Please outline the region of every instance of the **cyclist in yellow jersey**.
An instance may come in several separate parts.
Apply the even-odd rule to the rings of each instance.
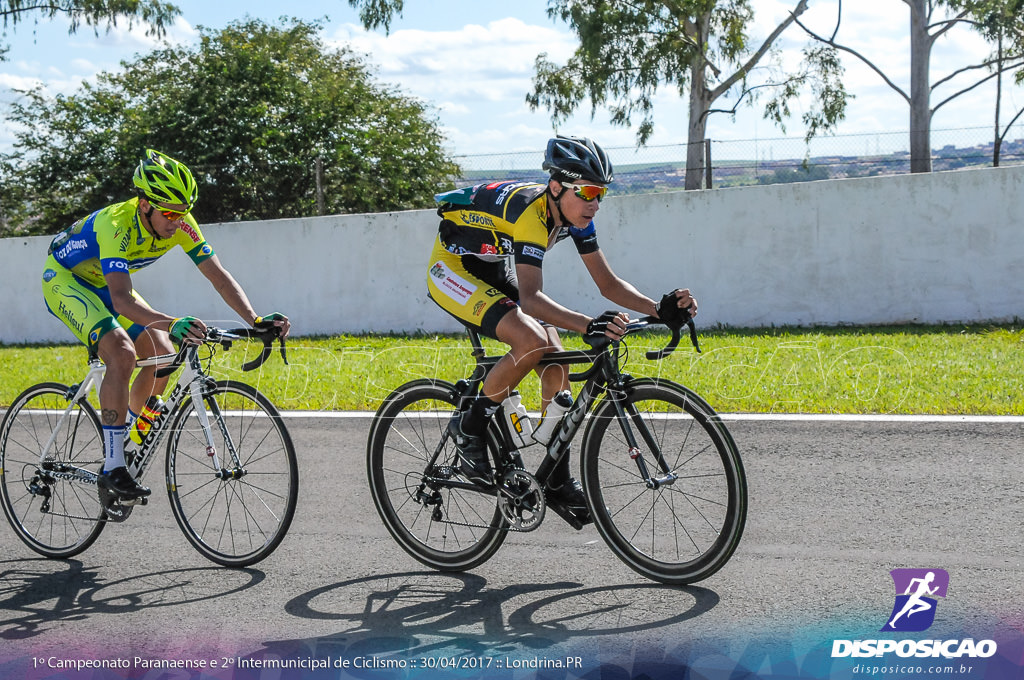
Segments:
[[[548,183],[500,182],[452,191],[438,196],[441,224],[431,256],[427,279],[430,298],[460,322],[509,345],[511,350],[490,371],[472,405],[449,422],[449,430],[459,451],[461,473],[477,484],[490,485],[492,474],[483,437],[490,418],[500,404],[529,372],[535,370],[544,354],[562,349],[555,326],[580,333],[591,339],[604,336],[617,341],[625,331],[628,315],[609,311],[594,318],[563,306],[543,293],[542,266],[545,252],[561,240],[572,238],[587,270],[603,296],[617,305],[670,322],[680,320],[683,309],[696,314],[697,304],[688,289],[675,289],[656,302],[614,273],[598,245],[594,218],[613,178],[613,168],[604,151],[590,139],[559,136],[548,141],[542,168],[550,173]],[[580,484],[570,473],[569,456],[565,456],[548,481],[548,497],[584,517],[587,505]],[[559,365],[540,371],[543,406],[569,385],[567,367]]]
[[[276,325],[285,336],[290,328],[288,318],[278,313],[258,317],[242,289],[220,262],[190,214],[199,194],[193,175],[185,165],[155,150],[148,150],[132,177],[139,196],[104,208],[80,219],[53,239],[41,281],[47,306],[107,367],[99,393],[104,440],[105,463],[99,486],[125,500],[148,496],[151,490],[138,484],[126,469],[123,446],[127,422],[140,412],[150,396],[163,392],[167,378],[157,379],[153,367],[142,368],[129,389],[136,359],[174,352],[170,339],[183,342],[205,336],[206,326],[201,320],[188,316],[176,318],[153,309],[133,288],[131,274],[150,264],[177,245],[184,250],[225,301],[246,322],[252,325]]]

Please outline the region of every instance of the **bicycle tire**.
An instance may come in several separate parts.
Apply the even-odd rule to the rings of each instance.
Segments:
[[[48,382],[32,386],[15,398],[0,424],[0,503],[10,524],[20,539],[32,550],[49,558],[66,559],[81,553],[94,543],[105,526],[105,514],[99,499],[97,485],[70,478],[73,466],[97,473],[103,466],[104,452],[101,424],[94,408],[86,401],[78,402],[57,431],[57,420],[69,404],[69,387],[58,383]],[[42,449],[56,429],[52,455],[45,469],[39,466]],[[42,509],[48,502],[49,510]]]
[[[498,550],[506,538],[508,526],[498,507],[496,495],[442,485],[431,491],[435,502],[429,505],[417,501],[416,496],[449,420],[456,407],[455,387],[446,381],[423,379],[407,383],[394,390],[383,402],[373,419],[367,445],[367,473],[371,494],[381,519],[397,543],[410,555],[427,566],[442,571],[464,571],[484,563]],[[453,474],[457,463],[455,445],[447,439],[432,470],[439,474]],[[497,448],[497,439],[490,432],[488,444],[492,459]]]
[[[198,552],[215,563],[229,567],[246,567],[265,559],[278,547],[289,529],[296,507],[298,491],[298,470],[295,451],[290,435],[276,407],[260,392],[248,384],[229,380],[209,382],[204,389],[203,398],[220,463],[226,466],[230,461],[227,435],[239,456],[240,468],[215,470],[207,453],[207,443],[191,399],[185,399],[173,415],[166,456],[166,480],[169,499],[175,519],[187,539]]]
[[[671,382],[642,379],[627,383],[627,413],[634,408],[678,479],[655,489],[648,488],[630,456],[629,448],[619,426],[613,402],[606,398],[597,405],[587,426],[582,445],[582,480],[596,527],[612,551],[631,568],[650,579],[670,585],[690,584],[707,578],[723,567],[733,554],[741,538],[746,519],[747,489],[744,469],[733,439],[717,414],[701,398],[687,388]],[[651,476],[662,475],[648,444],[631,418],[630,423]]]

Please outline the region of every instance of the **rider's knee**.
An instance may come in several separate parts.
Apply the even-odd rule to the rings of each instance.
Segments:
[[[165,332],[155,331],[147,329],[141,333],[135,343],[136,350],[139,357],[146,358],[159,355],[175,353],[174,347],[170,340],[170,336]]]
[[[126,332],[120,330],[108,333],[101,338],[98,350],[99,356],[107,367],[108,373],[112,371],[125,370],[129,371],[133,370],[136,358],[136,350],[133,342]]]

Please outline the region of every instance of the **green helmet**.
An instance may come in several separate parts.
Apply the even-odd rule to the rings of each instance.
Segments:
[[[153,149],[147,149],[145,158],[141,160],[133,176],[134,184],[147,199],[162,205],[183,204],[190,210],[194,205],[198,197],[198,186],[190,170],[183,164]]]

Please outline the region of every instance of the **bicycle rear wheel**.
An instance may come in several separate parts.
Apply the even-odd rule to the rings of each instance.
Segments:
[[[269,556],[286,536],[295,511],[298,488],[298,469],[292,440],[277,409],[255,388],[236,381],[217,381],[204,390],[205,408],[221,469],[214,468],[214,457],[208,455],[205,435],[191,399],[184,400],[172,418],[166,463],[166,477],[168,493],[175,519],[191,544],[203,555],[217,564],[232,567],[249,566]],[[237,456],[237,462],[230,456],[233,450]]]
[[[74,403],[65,416],[69,401],[69,387],[56,383],[42,383],[30,387],[14,400],[0,425],[0,503],[8,520],[20,539],[34,551],[46,557],[64,559],[81,553],[94,543],[106,524],[94,477],[90,482],[89,475],[101,471],[104,458],[101,424],[94,408],[87,402]],[[40,465],[41,453],[52,435],[53,441],[46,461]]]
[[[616,555],[635,571],[655,581],[675,585],[693,583],[709,577],[723,567],[737,547],[745,523],[747,500],[746,479],[740,458],[730,434],[710,406],[685,387],[665,381],[639,380],[629,383],[626,409],[642,458],[652,477],[667,478],[658,488],[649,488],[641,475],[624,436],[613,403],[607,398],[596,407],[585,432],[582,447],[582,478],[598,531]],[[658,463],[657,451],[662,455],[673,482]]]
[[[464,482],[457,475],[456,447],[445,435],[446,427],[456,407],[455,388],[449,383],[437,380],[418,380],[403,385],[390,394],[378,410],[372,424],[367,447],[367,472],[374,503],[386,527],[402,548],[422,563],[441,571],[464,571],[483,563],[493,555],[505,540],[507,524],[499,512],[496,495],[448,484]],[[497,443],[490,435],[487,441],[493,458]]]

